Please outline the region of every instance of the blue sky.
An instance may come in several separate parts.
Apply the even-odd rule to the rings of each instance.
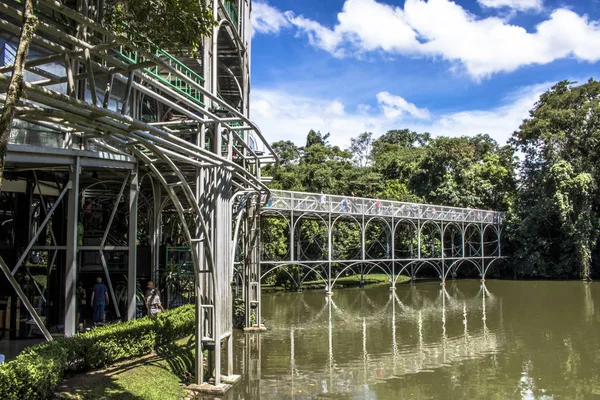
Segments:
[[[256,121],[269,141],[289,139],[302,146],[309,128],[331,133],[330,142],[345,147],[361,132],[372,131],[376,137],[390,129],[407,128],[436,135],[457,136],[487,133],[503,144],[527,114],[540,94],[559,80],[570,79],[582,82],[592,77],[599,79],[598,62],[600,58],[600,0],[415,0],[253,0],[252,77],[251,118]]]

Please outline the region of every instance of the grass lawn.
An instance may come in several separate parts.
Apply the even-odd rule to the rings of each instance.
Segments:
[[[56,398],[61,399],[70,399],[85,400],[89,399],[158,400],[172,400],[184,399],[186,395],[185,385],[191,377],[189,371],[192,371],[194,363],[194,342],[189,338],[185,338],[172,345],[166,346],[157,350],[157,352],[140,358],[124,361],[104,370],[100,370],[76,375],[65,380],[56,391]]]
[[[389,285],[389,277],[383,273],[373,273],[364,276],[364,285]],[[350,287],[359,286],[360,275],[352,275],[338,278],[335,284],[334,288]],[[302,287],[303,289],[314,288],[314,286],[325,286],[322,280],[303,281]],[[260,286],[267,291],[275,291],[284,290],[284,288],[280,286],[265,284]],[[410,281],[410,277],[402,275],[398,277],[397,284],[404,283]]]

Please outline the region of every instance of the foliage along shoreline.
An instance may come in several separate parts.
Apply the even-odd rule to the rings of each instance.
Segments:
[[[503,253],[510,255],[505,276],[529,279],[588,279],[595,277],[600,261],[600,83],[592,79],[580,86],[575,82],[561,81],[541,96],[506,145],[501,145],[488,135],[446,137],[414,132],[408,129],[392,130],[375,139],[371,133],[365,132],[352,139],[350,149],[342,149],[327,143],[330,135],[312,130],[308,133],[305,145],[300,147],[289,141],[279,141],[272,144],[281,161],[264,172],[273,177],[270,188],[332,194],[495,210],[507,212],[508,218],[504,228]],[[285,255],[284,228],[273,221],[264,227],[265,250],[275,257]],[[354,238],[349,230],[346,234],[349,244]],[[315,227],[312,234],[318,233]]]

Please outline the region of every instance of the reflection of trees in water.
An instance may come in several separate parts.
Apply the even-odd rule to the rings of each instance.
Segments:
[[[292,396],[302,390],[301,398],[327,393],[352,393],[364,390],[369,392],[372,384],[399,376],[437,369],[461,360],[477,358],[496,353],[500,340],[486,328],[486,311],[497,308],[496,299],[482,283],[478,291],[467,295],[452,285],[433,291],[422,291],[413,286],[398,293],[391,291],[387,297],[373,291],[360,290],[352,291],[352,295],[327,297],[316,308],[311,299],[301,294],[281,296],[277,302],[276,313],[269,327],[280,338],[280,331],[289,331],[289,347],[286,352],[290,357],[290,368],[286,376],[281,376],[273,383],[272,378],[262,380],[262,398],[268,398],[270,387],[276,383],[278,395]],[[322,364],[306,366],[307,345],[316,354],[324,355],[313,360],[322,360]],[[448,335],[447,320],[453,320],[461,326],[460,334],[455,329]],[[479,321],[484,327],[470,331],[470,319]],[[293,307],[297,307],[304,312],[289,311]],[[312,341],[314,337],[322,338],[316,342]],[[277,353],[281,356],[284,350],[280,349]],[[284,296],[291,301],[281,301]],[[295,362],[298,355],[302,362]],[[282,371],[271,371],[281,375]],[[412,342],[408,337],[417,338]]]
[[[372,398],[454,398],[495,399],[520,398],[592,398],[600,393],[600,367],[597,356],[600,346],[600,320],[595,313],[595,293],[600,290],[600,285],[574,282],[489,282],[487,286],[474,286],[466,281],[444,287],[428,284],[403,287],[395,293],[383,293],[373,290],[337,292],[330,302],[319,296],[322,302],[300,295],[306,303],[305,309],[313,311],[312,317],[294,328],[294,369],[277,369],[265,364],[260,398],[268,399],[273,386],[277,386],[278,398],[314,398],[319,396],[346,397],[350,395]],[[289,342],[281,344],[276,353],[290,362]],[[287,330],[285,336],[290,337],[290,324],[276,329]],[[294,392],[287,383],[294,377]],[[270,363],[274,353],[270,351],[267,357]]]

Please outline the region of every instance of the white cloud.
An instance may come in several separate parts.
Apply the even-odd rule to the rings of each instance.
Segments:
[[[333,100],[325,109],[325,113],[331,115],[337,116],[341,116],[344,115],[344,106],[340,101],[336,100]]]
[[[479,4],[485,7],[492,8],[500,8],[504,7],[511,8],[517,10],[523,11],[532,9],[537,10],[541,9],[543,1],[541,0],[478,0]]]
[[[503,105],[487,110],[467,110],[451,113],[442,114],[434,119],[429,124],[415,125],[411,128],[418,131],[427,131],[435,135],[441,135],[455,137],[466,135],[472,136],[480,133],[489,135],[501,144],[505,144],[515,130],[519,127],[523,120],[529,116],[529,112],[533,107],[539,96],[551,87],[554,83],[543,83],[522,88],[508,95]]]
[[[402,97],[393,95],[387,92],[381,92],[377,94],[377,100],[383,112],[383,115],[388,119],[395,120],[407,113],[418,119],[429,119],[429,112],[425,109],[420,109],[414,104],[407,101]]]
[[[530,32],[520,26],[512,25],[504,19],[496,17],[480,18],[470,13],[455,2],[448,0],[406,0],[403,8],[395,7],[372,0],[346,0],[342,10],[337,16],[339,22],[331,29],[317,22],[290,12],[283,13],[271,7],[277,14],[276,20],[285,19],[289,25],[278,23],[276,32],[285,26],[294,26],[300,34],[306,34],[310,44],[338,57],[355,56],[371,51],[412,56],[440,57],[463,66],[472,77],[480,79],[498,72],[509,72],[526,65],[546,64],[558,59],[571,57],[582,61],[595,62],[600,60],[600,24],[565,8],[553,10],[549,18],[539,24]],[[489,6],[510,6],[514,8],[535,6],[542,3],[537,0],[479,0]],[[262,22],[259,29],[267,32],[264,27]]]
[[[341,101],[298,96],[279,91],[254,89],[252,93],[251,116],[257,122],[268,141],[291,140],[298,145],[304,145],[308,131],[312,129],[331,133],[330,142],[343,148],[349,146],[350,139],[365,131],[373,132],[375,138],[391,129],[407,128],[420,132],[429,132],[436,136],[447,136],[456,137],[465,135],[488,134],[503,145],[519,126],[541,94],[551,86],[550,82],[522,88],[509,95],[501,106],[487,110],[466,110],[436,115],[409,102],[401,97],[383,91],[376,96],[378,104],[377,108],[361,104],[352,112],[346,112]]]
[[[253,32],[272,34],[278,33],[283,28],[289,27],[290,24],[286,17],[277,9],[265,3],[259,2],[254,2],[252,5],[252,22],[251,20]]]

